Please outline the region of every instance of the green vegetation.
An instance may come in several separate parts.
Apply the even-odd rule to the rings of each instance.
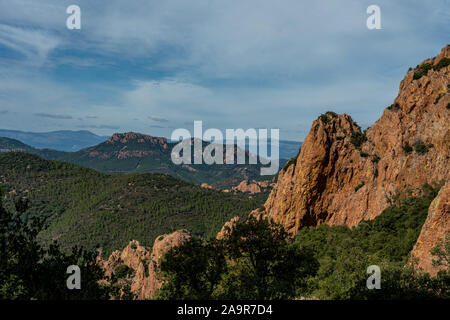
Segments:
[[[415,152],[419,153],[420,154],[424,154],[428,152],[429,150],[429,146],[432,146],[432,144],[428,145],[428,146],[423,143],[422,141],[418,141],[413,145]]]
[[[441,69],[450,65],[450,58],[443,58],[432,68],[437,71]]]
[[[356,192],[365,185],[365,182],[364,181],[362,182],[356,186],[355,187],[354,189],[355,191]]]
[[[423,64],[416,67],[416,71],[414,72],[413,79],[416,80],[420,79],[422,76],[427,75],[428,71],[432,69],[433,69],[433,65],[430,63],[423,63]]]
[[[427,74],[429,70],[433,70],[438,71],[441,69],[450,65],[450,59],[448,58],[442,58],[434,67],[432,63],[425,63],[416,67],[413,77],[414,81],[419,79],[423,76]]]
[[[450,271],[441,271],[437,277],[432,278],[427,274],[418,273],[407,264],[410,252],[416,242],[427,215],[428,208],[432,200],[437,194],[439,187],[424,185],[416,197],[409,191],[390,199],[392,205],[386,209],[374,220],[361,222],[357,227],[319,225],[321,226],[302,228],[294,239],[289,238],[280,226],[271,222],[250,218],[247,222],[239,224],[233,232],[222,240],[203,240],[197,239],[180,247],[174,248],[164,255],[160,263],[163,277],[167,281],[158,294],[157,298],[168,299],[287,299],[303,297],[325,299],[430,299],[438,298],[449,299]],[[381,290],[370,290],[366,288],[367,267],[374,264],[381,268]],[[450,236],[431,252],[436,255],[435,265],[448,265],[450,257]]]
[[[126,265],[118,265],[114,270],[114,275],[119,278],[125,278],[129,276],[132,276],[134,272],[133,269],[132,269]]]
[[[131,139],[124,142],[118,141],[113,144],[107,142],[75,152],[65,152],[46,149],[35,149],[17,140],[6,138],[0,138],[0,153],[12,151],[30,153],[49,160],[57,160],[75,164],[106,173],[158,173],[167,174],[179,179],[199,184],[206,182],[216,188],[230,188],[237,185],[244,179],[255,179],[260,178],[260,170],[262,166],[260,162],[253,165],[243,164],[223,165],[215,164],[211,165],[201,164],[193,166],[185,165],[175,165],[171,159],[171,152],[176,143],[167,143],[166,147],[146,141],[140,142]],[[245,156],[245,163],[249,163],[249,155],[248,152]],[[209,144],[203,141],[203,149]],[[191,154],[195,154],[192,149]]]
[[[144,174],[110,175],[97,172],[93,170],[62,162],[44,160],[36,156],[20,153],[8,153],[0,155],[0,181],[7,192],[6,206],[12,209],[14,200],[19,197],[26,197],[30,202],[30,209],[24,212],[24,219],[40,218],[45,219],[46,228],[38,234],[38,238],[41,242],[49,244],[51,239],[57,239],[63,249],[68,250],[75,245],[81,245],[90,249],[101,246],[105,255],[117,249],[122,249],[133,239],[138,239],[145,246],[151,246],[156,237],[180,229],[188,229],[193,235],[206,238],[214,236],[221,228],[225,222],[236,216],[244,217],[252,210],[262,205],[265,199],[256,197],[252,198],[245,194],[226,193],[208,189],[161,174]]]
[[[359,131],[353,131],[351,134],[351,142],[358,150],[364,142],[367,141],[367,136],[366,138],[365,132],[363,133]]]
[[[327,111],[325,114],[321,114],[318,118],[319,119],[325,124],[326,124],[330,121],[330,117],[333,118],[337,117],[337,115],[336,113],[331,111]]]
[[[394,112],[399,110],[400,109],[400,105],[397,103],[393,104],[392,104],[388,107],[387,108],[388,110],[393,111],[394,111]]]
[[[321,114],[319,117],[320,120],[325,124],[329,122],[329,119],[327,115],[325,114]]]
[[[316,276],[309,280],[310,286],[304,295],[328,299],[396,299],[431,298],[439,296],[443,298],[449,298],[449,287],[450,275],[448,271],[433,279],[426,275],[416,273],[409,267],[405,266],[409,258],[409,254],[417,239],[428,212],[428,207],[437,194],[440,186],[432,187],[425,184],[419,196],[412,196],[410,191],[391,199],[393,204],[382,212],[378,217],[370,221],[364,221],[352,229],[341,226],[332,227],[325,225],[301,229],[296,237],[295,242],[304,247],[310,249],[315,253],[315,257],[321,264]],[[377,265],[381,267],[382,277],[381,290],[367,290],[365,284],[367,277],[366,268],[370,265]]]
[[[288,299],[296,297],[297,291],[306,286],[305,278],[315,275],[318,264],[309,250],[300,248],[297,244],[289,243],[287,234],[281,226],[250,217],[246,222],[238,225],[234,231],[222,240],[215,240],[203,241],[198,239],[194,239],[182,246],[171,249],[161,260],[160,266],[163,277],[167,281],[158,293],[157,298],[164,299]]]
[[[361,151],[360,152],[360,156],[363,157],[367,157],[370,155],[368,153]]]
[[[38,219],[26,219],[24,214],[28,207],[28,202],[21,199],[16,201],[14,211],[6,210],[1,203],[3,195],[0,191],[0,300],[56,300],[107,299],[109,296],[107,288],[98,284],[98,280],[103,279],[103,272],[95,263],[96,254],[76,247],[72,248],[68,253],[63,253],[55,242],[46,248],[41,247],[36,238],[42,227],[42,221]],[[66,283],[68,277],[67,268],[72,265],[80,266],[81,283],[83,290],[68,290]]]
[[[404,151],[404,152],[408,154],[412,152],[413,150],[413,148],[407,143],[402,147]]]
[[[434,102],[434,104],[437,104],[441,98],[445,96],[445,93],[440,93],[436,98]]]
[[[373,155],[372,158],[371,162],[372,161],[374,163],[378,163],[381,159],[379,156],[375,155]]]

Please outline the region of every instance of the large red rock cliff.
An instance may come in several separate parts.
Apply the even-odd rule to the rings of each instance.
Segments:
[[[155,241],[151,252],[141,245],[138,241],[133,240],[121,251],[118,250],[113,252],[106,261],[98,257],[98,263],[103,269],[107,277],[111,276],[117,266],[122,265],[126,265],[134,271],[134,275],[131,281],[131,291],[136,299],[140,300],[153,298],[155,294],[161,287],[163,283],[158,275],[159,269],[159,261],[162,256],[172,248],[184,244],[192,238],[186,230],[180,230],[170,234],[159,236]]]
[[[450,135],[449,107],[450,101],[449,72],[450,46],[446,46],[435,59],[426,60],[419,66],[409,71],[401,82],[399,92],[392,106],[386,109],[380,119],[363,134],[357,124],[347,114],[339,115],[329,112],[313,122],[312,127],[303,144],[296,160],[281,171],[277,183],[265,204],[264,214],[283,225],[290,232],[294,233],[301,227],[326,223],[332,225],[344,225],[353,226],[364,220],[374,219],[387,206],[389,197],[403,190],[408,186],[419,187],[426,183],[448,181],[450,169],[449,161]]]
[[[411,261],[415,267],[424,272],[428,272],[432,275],[436,275],[438,271],[443,270],[449,267],[449,265],[433,266],[433,260],[437,258],[431,254],[430,250],[434,248],[438,243],[450,235],[450,183],[447,183],[440,191],[429,207],[427,218],[423,226],[418,239],[411,253]]]

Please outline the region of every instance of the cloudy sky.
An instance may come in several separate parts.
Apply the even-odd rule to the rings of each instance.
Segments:
[[[133,131],[169,137],[174,128],[192,129],[194,120],[203,120],[205,128],[280,128],[281,139],[302,140],[309,130],[312,120],[327,110],[350,114],[361,126],[366,127],[373,123],[396,96],[400,82],[409,67],[437,54],[449,42],[450,26],[450,0],[418,1],[331,0],[327,1],[276,0],[163,0],[97,0],[0,0],[0,128],[31,131],[72,130],[88,130],[105,136],[115,132]],[[66,8],[73,3],[81,7],[81,30],[67,30],[66,25]],[[373,3],[381,7],[381,30],[368,30],[366,8]]]

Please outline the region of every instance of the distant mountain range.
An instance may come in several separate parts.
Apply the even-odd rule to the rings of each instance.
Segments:
[[[60,151],[75,151],[98,144],[109,138],[106,136],[99,136],[89,131],[84,130],[82,131],[72,131],[68,130],[48,132],[26,132],[14,130],[6,130],[0,129],[0,137],[4,137],[18,140],[32,147],[40,149],[52,149]]]
[[[261,179],[260,171],[262,164],[241,164],[209,165],[205,164],[193,165],[175,165],[171,159],[171,151],[177,142],[169,142],[166,138],[150,136],[132,132],[119,134],[115,134],[107,140],[97,145],[74,152],[61,151],[50,149],[41,149],[35,148],[15,139],[7,138],[0,138],[0,153],[13,152],[23,152],[37,155],[48,160],[57,160],[72,163],[107,173],[128,173],[132,172],[149,173],[163,173],[181,179],[199,184],[206,183],[216,188],[227,189],[237,185],[243,180]],[[282,160],[280,164],[280,169],[286,161]],[[251,156],[246,150],[246,158]],[[235,147],[235,154],[238,148]]]
[[[0,129],[0,137],[4,137],[18,140],[32,147],[39,149],[51,149],[59,151],[73,152],[99,144],[107,140],[110,136],[100,136],[86,130],[76,131],[67,130],[48,132],[27,132],[15,130],[8,130]],[[297,141],[279,140],[279,155],[280,159],[289,159],[296,156],[302,143]]]

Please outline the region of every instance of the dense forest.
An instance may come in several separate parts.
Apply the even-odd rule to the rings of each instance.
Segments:
[[[0,155],[0,183],[5,192],[5,206],[10,210],[14,210],[14,201],[22,197],[30,200],[30,208],[23,214],[26,220],[34,217],[45,218],[45,229],[39,233],[38,239],[46,244],[53,239],[58,241],[64,250],[76,245],[88,248],[102,247],[104,255],[114,250],[123,248],[131,239],[136,239],[146,246],[151,246],[156,236],[180,229],[188,229],[193,235],[201,237],[212,237],[217,233],[226,221],[235,216],[243,217],[262,204],[263,198],[253,198],[243,194],[226,193],[208,189],[162,174],[106,174],[64,162],[45,160],[33,155],[21,153],[8,153]]]
[[[163,258],[161,262],[162,274],[167,281],[156,297],[164,299],[293,299],[297,298],[316,299],[450,299],[450,270],[441,271],[435,278],[414,269],[409,260],[409,254],[415,243],[426,218],[429,205],[439,190],[439,186],[433,187],[425,184],[420,194],[414,196],[407,192],[391,199],[392,205],[383,211],[378,217],[371,221],[365,221],[353,228],[323,225],[301,229],[294,239],[289,238],[281,226],[262,220],[258,221],[252,218],[238,225],[231,234],[220,241],[213,239],[208,241],[197,239],[180,247],[171,249]],[[435,247],[432,252],[436,259],[434,263],[438,265],[450,260],[450,235]],[[372,265],[380,266],[381,273],[381,290],[368,290],[366,283],[368,277],[367,268]]]

